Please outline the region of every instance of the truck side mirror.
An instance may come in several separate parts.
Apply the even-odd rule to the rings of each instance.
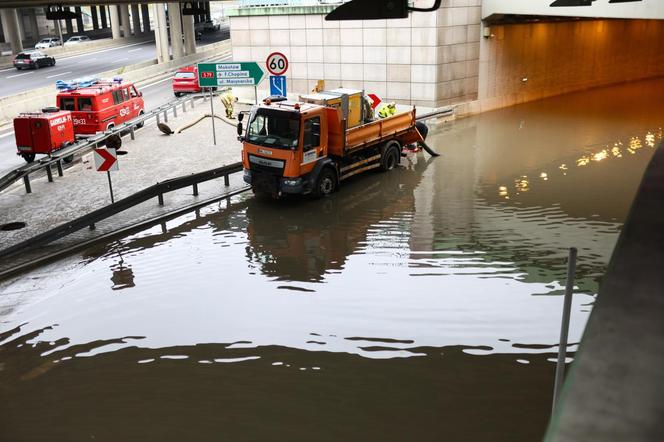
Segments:
[[[241,120],[237,125],[237,135],[240,136],[242,135],[243,130],[243,126]],[[239,114],[238,119],[242,120],[239,117],[243,114]]]
[[[241,125],[242,120],[243,122],[244,117],[244,113],[240,112],[237,116],[239,123],[240,121],[240,127]]]

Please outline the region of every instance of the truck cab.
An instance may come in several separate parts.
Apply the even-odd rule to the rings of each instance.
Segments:
[[[362,172],[373,169],[390,170],[399,164],[402,146],[424,140],[415,126],[415,109],[411,106],[402,106],[398,112],[388,118],[376,119],[373,115],[365,115],[362,91],[336,90],[303,97],[298,101],[273,101],[269,99],[251,109],[245,132],[242,115],[238,128],[239,139],[244,143],[242,156],[245,182],[251,185],[255,193],[268,194],[277,197],[286,194],[312,194],[325,197],[335,191],[343,180]]]

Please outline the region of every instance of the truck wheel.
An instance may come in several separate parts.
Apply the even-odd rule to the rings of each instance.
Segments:
[[[33,162],[35,158],[35,154],[33,153],[23,153],[21,155],[27,163],[29,163]]]
[[[329,168],[324,168],[321,172],[317,180],[315,189],[315,193],[317,197],[324,197],[328,196],[334,192],[336,188],[336,177],[333,171]]]
[[[142,122],[137,124],[136,126],[137,128],[141,128],[144,127],[145,122],[144,121]],[[139,117],[140,117],[144,115],[144,111],[142,109],[139,113]]]
[[[393,169],[398,166],[400,159],[400,144],[396,141],[392,141],[386,144],[381,160],[380,169],[383,171],[388,171]]]
[[[65,164],[69,164],[73,162],[74,158],[74,154],[63,157],[63,161]]]

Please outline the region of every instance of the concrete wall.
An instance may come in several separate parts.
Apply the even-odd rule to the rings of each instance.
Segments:
[[[326,80],[326,88],[345,87],[365,90],[378,95],[385,100],[435,107],[476,99],[479,67],[480,13],[480,0],[455,0],[435,13],[412,13],[408,19],[331,22],[325,22],[323,13],[316,8],[290,8],[284,7],[262,8],[258,11],[236,10],[235,14],[231,13],[231,35],[234,61],[255,61],[264,66],[267,55],[274,50],[284,53],[291,62],[287,74],[289,92],[296,94],[308,93],[319,79]],[[253,97],[253,90],[236,88],[236,93],[242,96]],[[267,95],[268,84],[266,80],[259,87],[259,96]]]
[[[586,20],[580,21],[492,26],[490,30],[492,37],[484,39],[481,44],[479,99],[482,111],[594,87],[664,75],[664,21],[654,20]]]

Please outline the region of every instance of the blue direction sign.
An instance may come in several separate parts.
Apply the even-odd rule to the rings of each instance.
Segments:
[[[287,85],[286,76],[270,76],[270,95],[280,95],[286,97],[287,95]]]
[[[198,63],[198,71],[199,83],[201,87],[234,86],[241,86],[245,85],[252,86],[257,86],[265,74],[257,62],[226,62],[224,63]]]

